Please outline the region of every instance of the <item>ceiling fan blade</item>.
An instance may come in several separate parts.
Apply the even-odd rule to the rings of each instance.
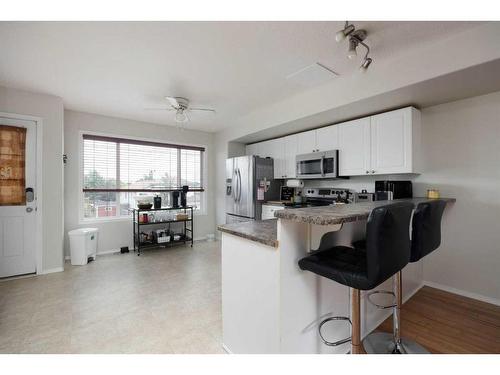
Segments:
[[[175,97],[166,96],[165,99],[169,102],[171,106],[177,109],[181,106]]]
[[[216,113],[216,110],[207,108],[203,108],[189,107],[188,110],[193,111],[204,111],[209,112]]]
[[[145,110],[149,110],[153,111],[157,110],[166,111],[176,111],[176,109],[170,108],[142,108]]]

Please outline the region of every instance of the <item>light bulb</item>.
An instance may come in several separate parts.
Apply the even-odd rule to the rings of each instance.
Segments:
[[[349,59],[353,59],[357,56],[357,52],[356,49],[358,44],[356,40],[355,39],[351,37],[349,41],[349,47],[347,56]]]
[[[356,48],[352,48],[354,49],[349,49],[347,56],[349,59],[353,59],[357,57],[357,55]]]
[[[178,110],[176,113],[175,117],[175,121],[177,122],[181,122],[181,123],[189,121],[187,116],[184,112],[183,110]]]

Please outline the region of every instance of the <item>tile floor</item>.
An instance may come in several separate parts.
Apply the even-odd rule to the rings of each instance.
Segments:
[[[97,261],[84,266],[72,266],[67,262],[64,272],[34,277],[0,282],[0,353],[222,353],[221,292],[220,242],[197,242],[193,247],[179,247],[168,249],[149,250],[139,257],[135,253],[98,256]]]

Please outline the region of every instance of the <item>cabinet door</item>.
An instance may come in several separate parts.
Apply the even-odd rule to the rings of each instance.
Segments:
[[[280,179],[285,178],[285,157],[284,142],[284,138],[279,138],[263,142],[266,153],[265,157],[266,156],[272,157],[274,166],[274,179]]]
[[[370,173],[370,117],[357,120],[351,121],[337,125],[338,129],[339,149],[339,175],[344,176],[365,175]]]
[[[371,174],[408,173],[412,173],[412,140],[411,107],[377,115],[371,117]]]
[[[316,130],[313,130],[304,132],[297,134],[297,141],[298,145],[297,150],[297,154],[306,154],[315,152],[317,150],[316,141]]]
[[[338,132],[338,126],[327,126],[327,127],[316,129],[316,148],[320,151],[326,151],[335,150],[339,148]]]
[[[272,157],[274,144],[273,141],[275,140],[270,140],[268,141],[260,142],[256,144],[257,154],[258,155],[263,158],[268,157]]]
[[[298,148],[297,139],[297,135],[296,134],[284,137],[284,172],[285,178],[296,178],[296,164],[297,146]]]

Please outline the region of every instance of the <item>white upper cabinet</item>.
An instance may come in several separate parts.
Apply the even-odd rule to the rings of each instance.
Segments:
[[[325,127],[316,130],[316,149],[319,151],[326,151],[335,150],[339,148],[338,130],[338,126],[334,125]]]
[[[246,146],[248,154],[274,158],[274,172],[275,178],[296,178],[296,155],[339,149],[339,176],[346,176],[409,173],[419,173],[420,147],[420,112],[412,107],[400,109],[339,124],[300,133],[285,137]]]
[[[363,175],[369,173],[370,163],[370,118],[364,118],[347,122],[337,125],[338,129],[339,155],[339,175],[344,176]]]
[[[296,158],[298,146],[298,138],[296,134],[285,137],[283,140],[284,142],[284,161],[285,159],[284,174],[285,178],[296,178]]]
[[[317,148],[316,141],[316,130],[313,130],[304,132],[297,134],[297,142],[298,146],[297,149],[297,153],[298,155],[302,154],[306,154],[316,152]]]
[[[416,134],[419,129],[418,112],[415,108],[406,108],[377,115],[371,117],[371,166],[370,173],[375,174],[406,173],[411,173],[416,172],[413,161],[413,145],[417,146],[417,142],[413,142],[413,129]]]
[[[278,179],[285,178],[285,143],[283,138],[279,138],[277,139],[273,139],[265,142],[265,148],[264,146],[266,156],[273,158],[274,172],[274,178]]]
[[[306,154],[316,152],[324,151],[328,151],[338,149],[338,127],[333,125],[314,130],[303,132],[297,134],[297,144],[298,142],[297,154]]]

